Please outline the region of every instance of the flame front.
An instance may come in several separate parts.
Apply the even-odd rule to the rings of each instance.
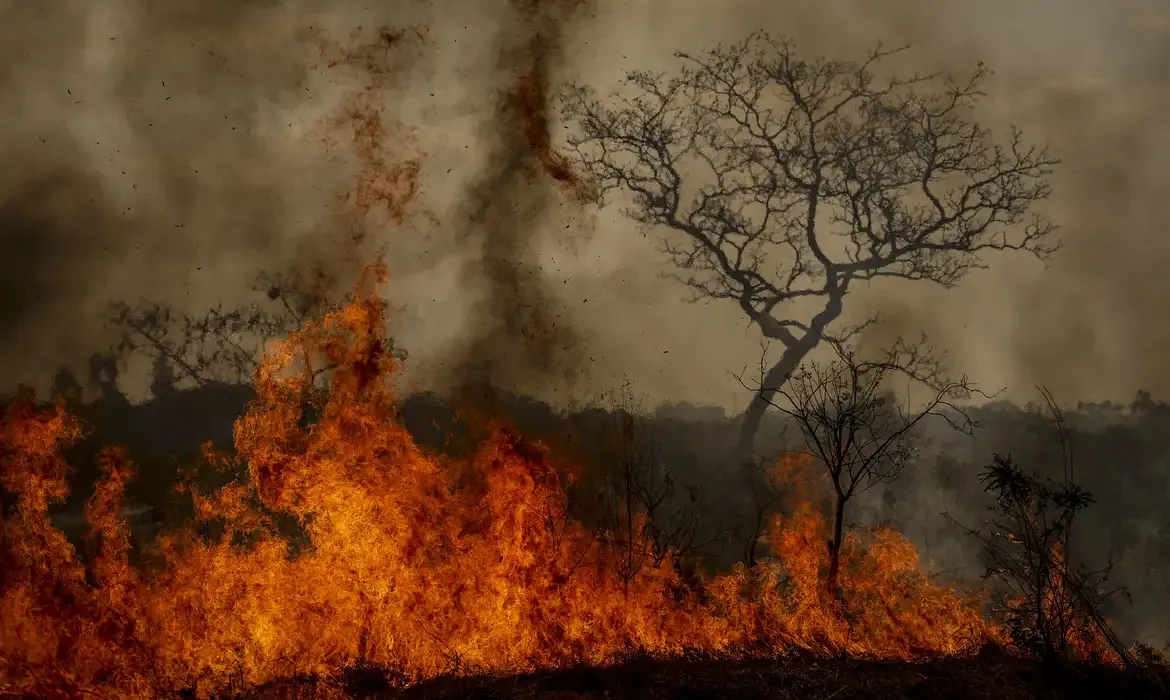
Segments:
[[[0,423],[1,486],[16,498],[2,529],[0,615],[0,689],[66,697],[84,692],[149,698],[189,690],[205,696],[237,683],[256,684],[297,674],[329,675],[356,663],[377,664],[410,681],[448,672],[513,671],[583,662],[602,665],[636,653],[780,654],[797,650],[904,658],[969,651],[1002,633],[980,616],[977,600],[940,587],[920,573],[913,545],[889,530],[845,541],[839,596],[829,596],[825,584],[827,527],[811,504],[775,520],[767,536],[776,559],[684,586],[673,559],[622,578],[616,556],[569,517],[563,479],[542,451],[501,426],[468,462],[422,452],[396,417],[392,381],[396,367],[384,330],[385,306],[377,292],[385,270],[374,268],[353,301],[271,348],[255,377],[256,398],[235,426],[235,454],[207,457],[237,478],[211,494],[189,488],[201,528],[160,536],[153,562],[131,564],[129,528],[120,516],[121,494],[134,469],[118,449],[101,454],[104,475],[86,509],[93,554],[84,563],[48,518],[49,506],[66,495],[66,465],[59,450],[79,435],[78,423],[61,408],[45,412],[26,399],[10,405]],[[277,521],[292,517],[307,541],[280,534]]]

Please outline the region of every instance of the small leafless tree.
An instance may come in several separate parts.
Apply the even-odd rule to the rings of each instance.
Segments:
[[[686,485],[684,494],[678,492],[676,479],[664,462],[657,435],[628,384],[624,384],[611,398],[614,421],[615,461],[608,472],[602,497],[601,538],[620,554],[619,572],[627,581],[647,566],[657,566],[671,558],[677,563],[694,558],[722,538],[720,530],[705,523],[697,485]]]
[[[602,198],[619,190],[633,197],[627,214],[648,229],[665,228],[663,248],[695,300],[725,299],[735,303],[766,338],[782,344],[785,350],[768,371],[742,423],[738,452],[746,457],[772,397],[822,339],[846,341],[874,318],[849,326],[840,323],[846,295],[862,283],[883,278],[918,280],[952,288],[972,269],[984,267],[984,251],[1021,251],[1043,259],[1056,249],[1055,226],[1030,208],[1050,194],[1047,178],[1058,161],[1045,148],[1028,144],[1015,128],[1000,140],[971,116],[989,72],[982,63],[964,80],[934,74],[900,77],[884,69],[901,50],[878,45],[860,61],[800,58],[790,41],[755,32],[745,40],[698,55],[677,53],[681,68],[673,75],[631,72],[625,78],[626,90],[605,105],[590,88],[575,86],[567,93],[563,113],[571,130],[568,143],[580,171],[590,174]]]
[[[832,363],[805,363],[777,393],[772,405],[794,423],[804,441],[803,451],[824,466],[832,489],[832,533],[827,543],[829,563],[827,582],[830,594],[837,595],[840,560],[848,504],[856,496],[877,485],[895,480],[915,460],[920,442],[918,427],[929,415],[945,421],[955,429],[971,435],[977,425],[959,402],[979,392],[964,379],[943,382],[912,409],[909,400],[900,401],[887,388],[890,377],[918,374],[930,354],[921,354],[918,345],[899,344],[876,361],[864,361],[844,346],[834,345],[838,355]]]
[[[783,491],[778,487],[765,465],[766,463],[756,459],[743,461],[743,478],[751,504],[751,524],[743,541],[743,564],[750,570],[754,568],[758,562],[759,547],[770,515],[784,497]]]
[[[117,302],[111,307],[108,322],[121,334],[114,355],[120,359],[136,353],[150,357],[154,364],[152,390],[157,394],[182,382],[202,386],[215,381],[250,382],[267,342],[285,337],[308,321],[319,317],[346,299],[346,295],[334,293],[336,282],[321,266],[282,273],[261,273],[250,291],[256,296],[251,302],[233,307],[221,303],[201,313],[178,312],[168,305],[153,302],[139,307]],[[325,367],[317,373],[322,376],[331,368]]]

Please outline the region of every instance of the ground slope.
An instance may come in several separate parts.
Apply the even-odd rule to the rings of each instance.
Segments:
[[[845,659],[802,659],[735,661],[701,660],[638,660],[607,668],[577,668],[506,677],[440,678],[400,690],[388,687],[384,674],[370,671],[349,673],[345,683],[346,696],[403,700],[675,700],[889,700],[989,700],[1062,699],[1109,700],[1170,698],[1170,685],[1152,675],[1088,666],[1050,670],[1033,663],[997,653],[974,659],[944,659],[925,663],[873,662]],[[310,679],[297,679],[244,693],[248,699],[314,697],[325,688]]]

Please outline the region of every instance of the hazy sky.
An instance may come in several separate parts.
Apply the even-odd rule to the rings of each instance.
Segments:
[[[109,301],[157,299],[191,309],[244,298],[255,271],[340,255],[333,247],[342,216],[337,202],[365,162],[344,122],[358,97],[382,108],[381,163],[420,158],[422,187],[411,218],[401,225],[374,220],[370,235],[389,246],[398,337],[411,352],[412,382],[443,386],[467,366],[470,346],[496,379],[544,394],[584,398],[630,375],[653,400],[671,398],[743,406],[747,397],[730,374],[756,361],[760,342],[731,304],[691,305],[679,301],[685,291],[666,279],[655,246],[615,211],[590,212],[538,178],[525,179],[506,167],[511,122],[498,97],[538,62],[553,86],[575,79],[607,90],[630,69],[670,69],[675,50],[697,51],[760,29],[793,37],[802,53],[856,56],[880,37],[891,43],[914,42],[913,63],[924,70],[968,70],[980,59],[996,70],[984,116],[999,129],[1014,121],[1064,159],[1048,210],[1061,226],[1066,247],[1048,270],[1027,259],[1001,259],[950,293],[920,284],[857,290],[849,301],[850,313],[883,312],[899,332],[927,331],[981,384],[1031,399],[1034,384],[1045,383],[1063,400],[1130,397],[1140,386],[1170,394],[1170,371],[1162,360],[1170,329],[1160,318],[1170,292],[1170,243],[1162,233],[1170,171],[1170,132],[1165,125],[1170,67],[1170,11],[1154,0],[826,1],[588,1],[571,14],[568,0],[538,1],[539,20],[505,0],[386,3],[384,8],[346,0],[172,2],[59,0],[51,11],[32,3],[6,3],[0,11],[0,156],[0,315],[1,381],[40,380],[61,363],[77,364],[104,342],[99,315]],[[558,328],[555,352],[536,354],[506,321],[508,275]],[[360,45],[383,23],[405,30],[394,44],[364,58],[385,70],[377,75],[330,63],[319,47]],[[366,38],[345,38],[358,25]]]

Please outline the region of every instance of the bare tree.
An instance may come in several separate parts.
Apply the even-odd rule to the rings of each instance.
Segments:
[[[758,550],[770,515],[783,498],[784,493],[776,484],[764,462],[752,459],[743,461],[743,480],[750,498],[752,519],[743,541],[743,551],[742,562],[748,570],[754,569],[758,562]]]
[[[319,266],[285,273],[260,273],[252,289],[256,296],[253,301],[235,307],[219,304],[200,314],[181,313],[164,304],[154,303],[139,306],[117,303],[111,307],[108,322],[122,334],[115,349],[116,358],[139,353],[150,357],[154,362],[152,389],[156,395],[168,387],[184,382],[202,386],[214,381],[249,382],[267,342],[284,337],[310,320],[318,318],[346,299],[347,295],[335,294],[336,280]],[[323,375],[331,368],[325,367],[318,373]]]
[[[685,494],[678,491],[678,483],[663,459],[658,435],[627,382],[611,397],[615,445],[615,459],[605,478],[599,536],[620,555],[619,573],[627,582],[646,567],[656,567],[669,560],[678,566],[696,558],[722,538],[722,529],[706,526],[697,485],[685,485]]]
[[[965,379],[943,383],[913,409],[886,389],[890,375],[914,374],[922,356],[913,353],[916,346],[901,346],[876,361],[862,361],[851,351],[836,345],[837,359],[827,364],[809,363],[801,366],[784,386],[777,390],[773,406],[792,420],[804,441],[804,452],[824,466],[832,488],[832,533],[827,543],[829,560],[827,583],[830,593],[836,595],[847,507],[854,497],[879,484],[894,480],[914,461],[919,445],[918,425],[929,416],[939,417],[955,429],[971,435],[977,424],[957,402],[977,392]]]
[[[888,60],[903,51],[878,45],[860,61],[800,58],[790,41],[755,32],[744,41],[697,55],[677,53],[681,66],[675,75],[631,72],[611,105],[603,104],[591,89],[574,85],[567,94],[563,111],[570,130],[569,147],[602,196],[621,190],[633,198],[627,214],[644,226],[668,229],[662,247],[677,270],[673,276],[692,290],[694,300],[726,299],[735,302],[766,338],[780,342],[786,350],[769,369],[742,423],[739,448],[747,456],[770,400],[811,350],[827,337],[845,341],[876,318],[848,327],[840,322],[846,294],[860,283],[881,278],[921,280],[952,288],[972,269],[984,267],[984,251],[1023,251],[1044,259],[1056,249],[1053,223],[1029,210],[1051,193],[1047,178],[1058,161],[1044,147],[1029,145],[1015,127],[1001,140],[974,119],[973,110],[989,72],[981,63],[964,81],[940,75],[877,76]]]

